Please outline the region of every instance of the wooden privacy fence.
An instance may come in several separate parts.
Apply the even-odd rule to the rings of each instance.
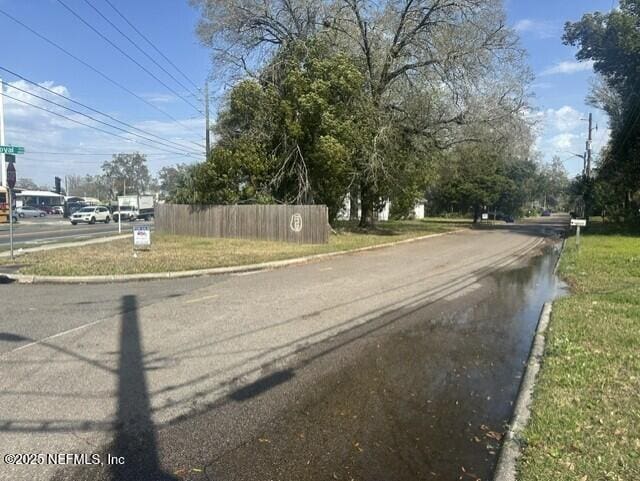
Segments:
[[[315,244],[328,243],[329,237],[328,208],[323,205],[203,205],[157,204],[155,208],[155,231],[159,233],[196,236],[268,240]]]

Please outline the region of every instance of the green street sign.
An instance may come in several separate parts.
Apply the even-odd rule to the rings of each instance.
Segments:
[[[0,154],[24,154],[25,150],[24,147],[10,146],[0,146]]]

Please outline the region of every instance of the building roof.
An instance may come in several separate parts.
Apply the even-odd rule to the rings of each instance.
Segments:
[[[36,190],[23,190],[20,192],[16,192],[16,197],[24,196],[41,197],[53,197],[58,198],[62,196],[61,194],[53,193],[55,192]]]

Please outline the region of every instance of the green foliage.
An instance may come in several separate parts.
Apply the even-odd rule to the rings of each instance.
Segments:
[[[565,43],[580,47],[576,57],[581,60],[593,60],[595,69],[601,76],[604,83],[594,90],[591,99],[609,114],[612,131],[610,144],[604,153],[599,172],[599,195],[603,204],[614,206],[614,210],[623,209],[626,213],[625,220],[637,219],[640,203],[637,199],[640,188],[640,166],[637,160],[640,155],[640,90],[638,81],[640,74],[640,0],[621,0],[619,8],[608,13],[595,12],[584,15],[580,21],[566,24],[564,39]],[[605,187],[618,196],[617,203],[610,198],[601,190]]]
[[[291,203],[310,202],[327,204],[332,220],[341,207],[353,175],[355,156],[360,141],[359,128],[359,100],[363,87],[363,79],[348,55],[331,53],[320,41],[292,45],[280,52],[258,80],[243,80],[232,89],[217,124],[218,141],[206,163],[198,166],[194,185],[199,201],[212,203],[279,202]]]
[[[524,451],[518,467],[518,479],[524,481],[637,480],[640,463],[640,359],[638,355],[637,342],[640,325],[640,251],[637,231],[618,235],[618,230],[591,221],[582,237],[580,249],[576,248],[574,238],[569,239],[560,263],[560,273],[572,288],[572,294],[554,302],[544,359],[536,387],[531,419],[524,433],[523,445]]]
[[[146,163],[147,161],[146,156],[137,152],[130,154],[121,153],[113,155],[112,160],[104,162],[102,166],[104,182],[109,186],[111,197],[126,194],[143,194],[148,188],[152,180]]]

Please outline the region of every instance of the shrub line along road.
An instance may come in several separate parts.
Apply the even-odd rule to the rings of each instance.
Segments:
[[[0,327],[0,446],[12,453],[83,453],[104,451],[129,458],[127,467],[75,472],[68,467],[42,466],[17,467],[0,463],[0,479],[22,480],[77,479],[160,479],[159,473],[210,463],[220,454],[240,449],[261,427],[278,419],[287,400],[278,397],[278,385],[302,390],[307,375],[320,387],[331,372],[342,369],[340,359],[354,355],[353,345],[332,348],[337,358],[322,355],[307,363],[311,372],[304,375],[293,367],[300,357],[338,336],[393,316],[387,324],[400,325],[416,313],[427,319],[450,315],[455,327],[457,313],[498,292],[490,278],[499,269],[521,264],[544,245],[544,237],[562,232],[568,219],[555,217],[522,225],[464,232],[385,249],[344,256],[317,263],[260,273],[100,286],[0,285],[5,302]],[[233,479],[252,479],[250,462],[246,461]],[[186,434],[178,431],[195,418],[198,424]],[[361,335],[361,339],[382,342],[375,332]],[[198,469],[185,479],[198,479]],[[447,361],[456,370],[456,358]]]

